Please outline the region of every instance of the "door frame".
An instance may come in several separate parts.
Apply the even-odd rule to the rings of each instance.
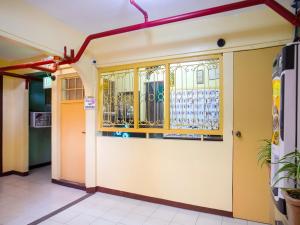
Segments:
[[[73,70],[69,73],[63,74],[63,70],[59,71],[55,74],[56,78],[56,80],[52,82],[52,100],[51,98],[52,104],[52,125],[51,138],[52,136],[51,145],[51,162],[52,160],[51,172],[52,180],[55,182],[61,179],[61,112],[62,94],[61,89],[62,91],[62,80],[66,78],[72,78],[77,77],[81,78],[79,74],[75,71],[72,69]]]

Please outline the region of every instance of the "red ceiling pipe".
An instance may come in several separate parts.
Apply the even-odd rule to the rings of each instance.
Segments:
[[[54,60],[47,60],[45,61],[31,62],[29,63],[21,64],[10,66],[0,68],[0,72],[3,71],[16,70],[21,69],[25,69],[29,68],[36,67],[43,65],[53,64],[56,63]]]
[[[280,4],[274,0],[265,0],[264,3],[265,4],[288,21],[295,26],[299,26],[299,21],[298,17],[293,14],[288,10]]]
[[[115,35],[143,29],[186,20],[216,14],[245,8],[258,5],[265,4],[274,10],[280,15],[282,16],[292,24],[295,25],[299,25],[299,21],[296,16],[289,11],[273,0],[245,0],[238,2],[224,5],[196,11],[179,15],[146,22],[116,29],[94,34],[88,36],[83,43],[75,57],[66,57],[66,46],[64,49],[64,54],[65,58],[59,62],[59,65],[70,64],[78,62],[91,40]],[[0,71],[9,70],[29,68],[49,64],[53,64],[55,61],[45,61],[43,62],[32,63],[0,68]]]
[[[57,71],[58,67],[57,63],[55,63],[53,67],[53,69],[41,66],[35,66],[30,68],[33,69],[34,69],[42,71],[51,73],[55,73]]]
[[[249,7],[262,4],[264,3],[264,0],[247,0],[239,2],[228,4],[207,9],[200,10],[175,16],[165,18],[147,22],[133,25],[103,32],[90,35],[86,38],[75,57],[72,61],[72,63],[76,63],[80,58],[90,42],[95,39],[111,36],[118,34],[149,28],[166,24],[182,21],[195,18],[216,14],[230,11]],[[64,61],[59,64],[66,64]],[[66,62],[70,64],[70,61]]]
[[[130,3],[142,13],[144,17],[144,21],[145,23],[148,22],[148,13],[138,5],[135,1],[136,0],[130,0]]]

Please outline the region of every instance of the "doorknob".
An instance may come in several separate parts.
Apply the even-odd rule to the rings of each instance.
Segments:
[[[234,132],[233,130],[233,134],[237,137],[240,138],[242,135],[241,131],[236,131]]]

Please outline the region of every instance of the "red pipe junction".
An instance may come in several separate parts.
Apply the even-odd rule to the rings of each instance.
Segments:
[[[148,22],[148,13],[138,5],[135,1],[136,0],[130,0],[130,3],[135,7],[142,13],[144,17],[144,21],[145,23]]]
[[[274,0],[246,0],[238,2],[205,9],[170,17],[160,19],[151,21],[148,21],[148,16],[147,12],[140,7],[134,0],[130,0],[130,3],[138,9],[144,16],[145,22],[133,25],[115,29],[94,34],[89,35],[85,40],[79,50],[75,56],[73,48],[69,57],[66,52],[66,46],[64,49],[64,58],[59,61],[58,65],[70,64],[78,62],[89,44],[92,40],[115,35],[129,32],[144,29],[158,26],[162,25],[186,20],[196,18],[222,13],[226,12],[250,7],[258,5],[266,5],[277,13],[284,18],[294,26],[299,26],[299,21],[298,17],[294,15],[287,9],[278,3]],[[58,62],[54,60],[48,60],[46,61],[42,61],[11,66],[5,67],[0,68],[0,71],[16,70],[19,69],[32,68],[41,70],[45,71],[50,69],[40,66],[44,65],[55,64]],[[57,68],[55,68],[50,72],[55,72]]]

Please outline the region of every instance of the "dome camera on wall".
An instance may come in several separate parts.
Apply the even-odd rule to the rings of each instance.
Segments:
[[[96,59],[93,59],[92,62],[92,64],[96,65],[97,63]]]
[[[56,80],[56,76],[54,75],[52,75],[51,78],[52,81],[55,81]]]
[[[226,43],[226,41],[222,38],[221,38],[217,40],[217,43],[218,47],[224,47]]]

